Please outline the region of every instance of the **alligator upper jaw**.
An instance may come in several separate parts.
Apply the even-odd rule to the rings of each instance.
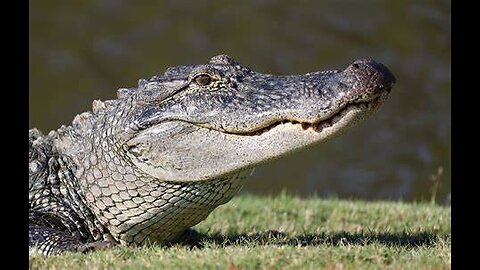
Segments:
[[[305,122],[301,123],[295,122],[290,122],[291,125],[298,130],[302,129],[300,132],[311,131],[315,134],[311,135],[319,141],[322,141],[334,135],[338,135],[344,132],[345,130],[363,120],[378,110],[386,96],[386,95],[375,99],[370,102],[352,103],[347,105],[324,120],[318,121],[311,123]]]
[[[312,121],[290,120],[282,120],[274,122],[266,126],[251,132],[236,133],[232,132],[231,134],[234,134],[248,136],[257,136],[269,131],[273,128],[279,125],[287,124],[296,125],[300,127],[304,130],[308,130],[310,129],[316,132],[322,132],[323,129],[333,127],[349,114],[355,114],[367,111],[373,108],[378,101],[374,101],[370,102],[366,102],[354,103],[348,104],[329,116],[321,120]]]
[[[272,121],[262,126],[253,127],[249,130],[245,131],[246,130],[228,130],[224,128],[218,128],[215,126],[202,124],[192,123],[193,125],[232,135],[249,136],[258,136],[269,131],[278,126],[284,125],[288,125],[295,129],[310,130],[320,133],[326,128],[335,129],[338,123],[348,121],[348,119],[354,116],[358,117],[363,115],[367,116],[376,111],[386,99],[390,92],[390,88],[380,95],[372,99],[367,101],[351,102],[344,105],[322,117],[310,120],[292,119],[280,119]]]

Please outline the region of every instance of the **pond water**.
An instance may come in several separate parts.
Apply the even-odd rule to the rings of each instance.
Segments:
[[[296,74],[325,69],[341,69],[357,58],[373,58],[387,65],[396,76],[397,82],[389,99],[379,113],[342,136],[307,150],[258,167],[255,174],[247,183],[242,192],[262,194],[275,194],[282,191],[308,196],[316,194],[325,197],[404,200],[430,200],[434,197],[438,203],[449,203],[451,186],[451,61],[450,50],[451,22],[450,1],[182,1],[134,2],[135,1],[30,1],[29,88],[30,127],[36,127],[45,132],[70,123],[76,114],[90,110],[93,99],[115,99],[117,87],[135,87],[138,80],[164,71],[167,67],[182,64],[205,63],[211,56],[226,53],[259,72],[277,74]]]

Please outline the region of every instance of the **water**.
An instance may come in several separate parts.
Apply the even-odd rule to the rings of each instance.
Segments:
[[[375,116],[342,136],[308,150],[257,168],[254,177],[248,181],[244,191],[262,194],[276,194],[282,190],[306,196],[311,195],[372,199],[430,200],[433,196],[439,203],[449,203],[451,186],[450,154],[451,144],[451,68],[450,45],[451,25],[449,1],[264,1],[182,1],[136,2],[110,1],[84,1],[76,3],[61,1],[30,1],[30,68],[29,105],[30,126],[38,128],[45,132],[70,123],[76,114],[90,110],[93,99],[113,99],[117,88],[135,86],[139,78],[146,78],[163,71],[170,66],[181,64],[204,63],[212,56],[226,53],[259,72],[278,74],[297,74],[326,69],[341,69],[358,58],[369,57],[386,64],[396,76],[397,82],[387,103]]]

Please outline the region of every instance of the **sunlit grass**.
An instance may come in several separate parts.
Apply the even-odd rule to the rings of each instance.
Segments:
[[[80,254],[71,253],[46,258],[36,255],[30,257],[30,268],[67,269],[250,269],[256,268],[293,269],[303,268],[310,269],[326,268],[331,269],[355,268],[380,269],[390,268],[395,269],[450,268],[451,252],[451,208],[427,203],[375,202],[332,200],[327,200],[316,198],[303,199],[286,195],[275,197],[241,196],[214,211],[205,221],[195,227],[199,234],[199,240],[193,243],[166,247],[157,246],[137,248],[117,247],[109,250]]]

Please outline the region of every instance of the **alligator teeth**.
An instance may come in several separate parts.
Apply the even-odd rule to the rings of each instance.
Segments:
[[[274,123],[267,127],[250,133],[250,135],[260,135],[269,130],[280,124],[300,124],[302,129],[305,130],[312,128],[314,131],[319,132],[326,128],[332,127],[336,123],[340,121],[350,110],[349,108],[356,108],[361,110],[365,110],[369,108],[369,104],[365,103],[359,103],[355,104],[350,104],[350,106],[339,111],[335,114],[329,118],[315,123],[301,122],[294,120],[282,120],[278,122]]]

